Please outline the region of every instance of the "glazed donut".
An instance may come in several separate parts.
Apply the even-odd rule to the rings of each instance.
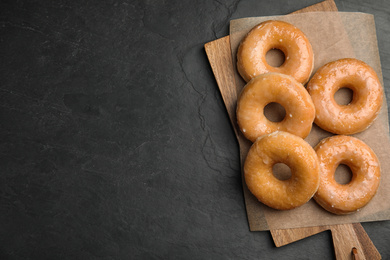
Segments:
[[[253,28],[244,38],[240,43],[237,54],[237,68],[239,73],[246,82],[259,75],[269,72],[276,72],[292,76],[300,83],[305,84],[308,80],[312,72],[314,63],[313,52],[310,42],[301,30],[291,24],[281,21],[270,20],[261,23]],[[279,67],[274,67],[269,65],[266,60],[266,53],[272,49],[277,49],[283,52],[285,56],[285,62]]]
[[[335,134],[353,134],[363,131],[369,127],[377,116],[380,110],[383,99],[383,89],[375,71],[372,68],[362,61],[350,58],[346,58],[328,63],[319,69],[308,83],[307,90],[311,96],[316,109],[316,116],[314,122],[320,127],[325,130]],[[337,91],[343,87],[351,89],[353,93],[352,101],[347,105],[340,105],[335,101],[334,96]]]
[[[267,73],[256,77],[246,84],[241,92],[237,102],[237,108],[236,113],[238,126],[246,138],[253,142],[262,135],[270,133],[278,130],[288,132],[304,138],[310,133],[315,115],[315,108],[309,95],[303,85],[290,76],[277,73]],[[268,104],[273,102],[278,103],[285,108],[286,115],[282,121],[278,122],[271,122],[264,114],[264,107]]]
[[[301,206],[311,199],[317,190],[320,181],[319,172],[320,170],[317,156],[313,148],[305,141],[301,138],[287,132],[277,131],[270,134],[262,136],[253,143],[249,151],[244,164],[244,175],[247,186],[251,192],[258,200],[266,205],[275,209],[284,210],[292,209]],[[291,177],[286,180],[280,180],[273,175],[272,167],[277,163],[285,163],[291,170]]]
[[[335,135],[322,140],[315,148],[319,160],[321,172],[320,175],[320,185],[314,197],[315,201],[325,209],[330,212],[337,214],[346,214],[354,212],[366,205],[375,195],[380,182],[380,165],[377,157],[370,147],[360,140],[354,137],[341,135]],[[352,174],[352,178],[350,182],[346,184],[339,184],[334,177],[336,169],[340,164],[347,165],[351,170]]]

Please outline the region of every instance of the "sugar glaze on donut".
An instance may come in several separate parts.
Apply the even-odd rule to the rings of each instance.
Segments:
[[[237,68],[243,79],[247,82],[258,75],[269,72],[275,72],[289,75],[296,79],[300,83],[305,84],[308,80],[313,69],[314,61],[312,47],[308,39],[303,32],[293,25],[282,21],[269,20],[261,23],[253,28],[240,43],[237,54]],[[266,60],[266,53],[273,49],[279,49],[285,54],[285,62],[279,67],[274,67],[268,64]]]
[[[249,189],[258,200],[266,205],[275,209],[284,210],[292,209],[301,206],[310,200],[317,190],[320,181],[319,174],[320,169],[317,156],[313,148],[305,141],[301,138],[287,132],[277,131],[258,138],[256,142],[252,144],[245,161],[244,166],[244,171],[245,181]],[[276,163],[285,163],[291,170],[291,177],[286,180],[280,180],[273,175],[272,168]]]
[[[337,214],[346,214],[354,212],[365,206],[375,195],[379,186],[380,180],[380,166],[379,161],[373,150],[366,144],[362,141],[352,136],[336,135],[322,140],[315,148],[319,160],[321,172],[320,173],[321,179],[319,187],[314,197],[315,201],[325,209],[330,212]],[[350,182],[346,184],[339,184],[334,177],[336,169],[340,164],[346,164],[351,170],[352,174],[352,178]]]
[[[315,115],[315,108],[310,96],[304,86],[288,75],[277,73],[267,73],[256,77],[246,84],[237,101],[237,109],[236,114],[239,127],[246,138],[253,142],[260,136],[279,130],[288,132],[304,138],[310,134]],[[286,110],[286,115],[283,120],[279,122],[275,122],[268,120],[264,113],[264,107],[268,104],[274,102],[280,104]]]
[[[350,58],[345,58],[326,64],[317,71],[307,85],[307,90],[311,96],[316,109],[316,116],[314,122],[321,128],[335,134],[353,134],[363,131],[369,127],[377,116],[382,105],[383,99],[383,89],[376,73],[371,67],[362,61]],[[346,105],[340,105],[335,101],[334,96],[337,91],[342,87],[350,88],[353,92],[353,97],[351,102]]]

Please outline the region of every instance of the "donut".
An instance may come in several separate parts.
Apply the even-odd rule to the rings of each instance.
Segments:
[[[237,54],[237,68],[239,73],[246,82],[259,75],[270,72],[276,72],[292,76],[299,82],[303,84],[307,83],[313,69],[314,62],[312,46],[303,32],[293,25],[282,21],[269,20],[261,23],[254,27],[243,39],[240,43]],[[268,64],[266,60],[266,53],[273,49],[277,49],[283,52],[285,57],[284,63],[279,67],[274,67]]]
[[[377,116],[382,105],[383,99],[383,89],[376,73],[371,67],[362,61],[351,58],[346,58],[328,63],[319,69],[314,75],[307,85],[307,89],[312,99],[316,109],[315,124],[327,131],[335,134],[346,135],[354,134],[363,131],[369,127]],[[339,89],[344,87],[353,90],[353,97],[351,102],[346,105],[340,105],[335,101],[334,96]]]
[[[335,135],[322,140],[315,148],[320,164],[320,185],[314,197],[315,201],[326,210],[335,214],[346,214],[354,212],[365,206],[375,195],[380,183],[380,164],[378,159],[373,150],[366,144],[362,141],[352,136],[339,135]],[[346,184],[339,184],[334,177],[336,169],[341,164],[347,165],[351,169],[352,175],[351,181]]]
[[[286,210],[295,208],[301,206],[311,199],[317,190],[320,182],[319,174],[320,170],[317,156],[313,148],[305,141],[301,138],[288,132],[277,131],[270,134],[264,135],[256,140],[250,148],[244,163],[243,171],[246,184],[251,193],[262,203],[272,208],[280,210]],[[273,166],[277,163],[284,163],[291,169],[291,177],[286,180],[280,180],[273,175]]]
[[[249,140],[253,142],[262,135],[270,133],[279,130],[289,132],[304,138],[310,133],[315,115],[315,108],[310,96],[303,85],[290,76],[278,73],[267,73],[258,76],[247,83],[241,92],[237,102],[236,114],[238,126],[245,137]],[[271,103],[277,103],[284,107],[286,114],[283,120],[279,122],[275,122],[268,120],[264,113],[264,107]]]

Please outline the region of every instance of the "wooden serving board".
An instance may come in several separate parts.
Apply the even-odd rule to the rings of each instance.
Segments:
[[[331,225],[288,229],[270,230],[273,239],[276,246],[279,247],[327,230],[331,230],[336,259],[381,259],[381,256],[364,230],[360,223],[351,224]],[[241,133],[236,122],[235,110],[237,98],[241,90],[236,85],[234,69],[231,52],[229,35],[205,44],[205,50],[222,96],[226,108],[232,125],[239,144],[241,166],[243,164],[251,144]],[[299,13],[319,11],[338,11],[338,10],[333,0],[327,0],[305,8],[293,13]],[[243,179],[244,195],[249,192]]]

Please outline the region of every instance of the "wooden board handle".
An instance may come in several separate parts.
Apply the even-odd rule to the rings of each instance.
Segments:
[[[372,260],[381,259],[381,256],[363,228],[359,222],[354,224],[348,224],[334,225],[330,226],[336,259],[341,260],[349,260],[354,259],[365,260],[363,259]]]

